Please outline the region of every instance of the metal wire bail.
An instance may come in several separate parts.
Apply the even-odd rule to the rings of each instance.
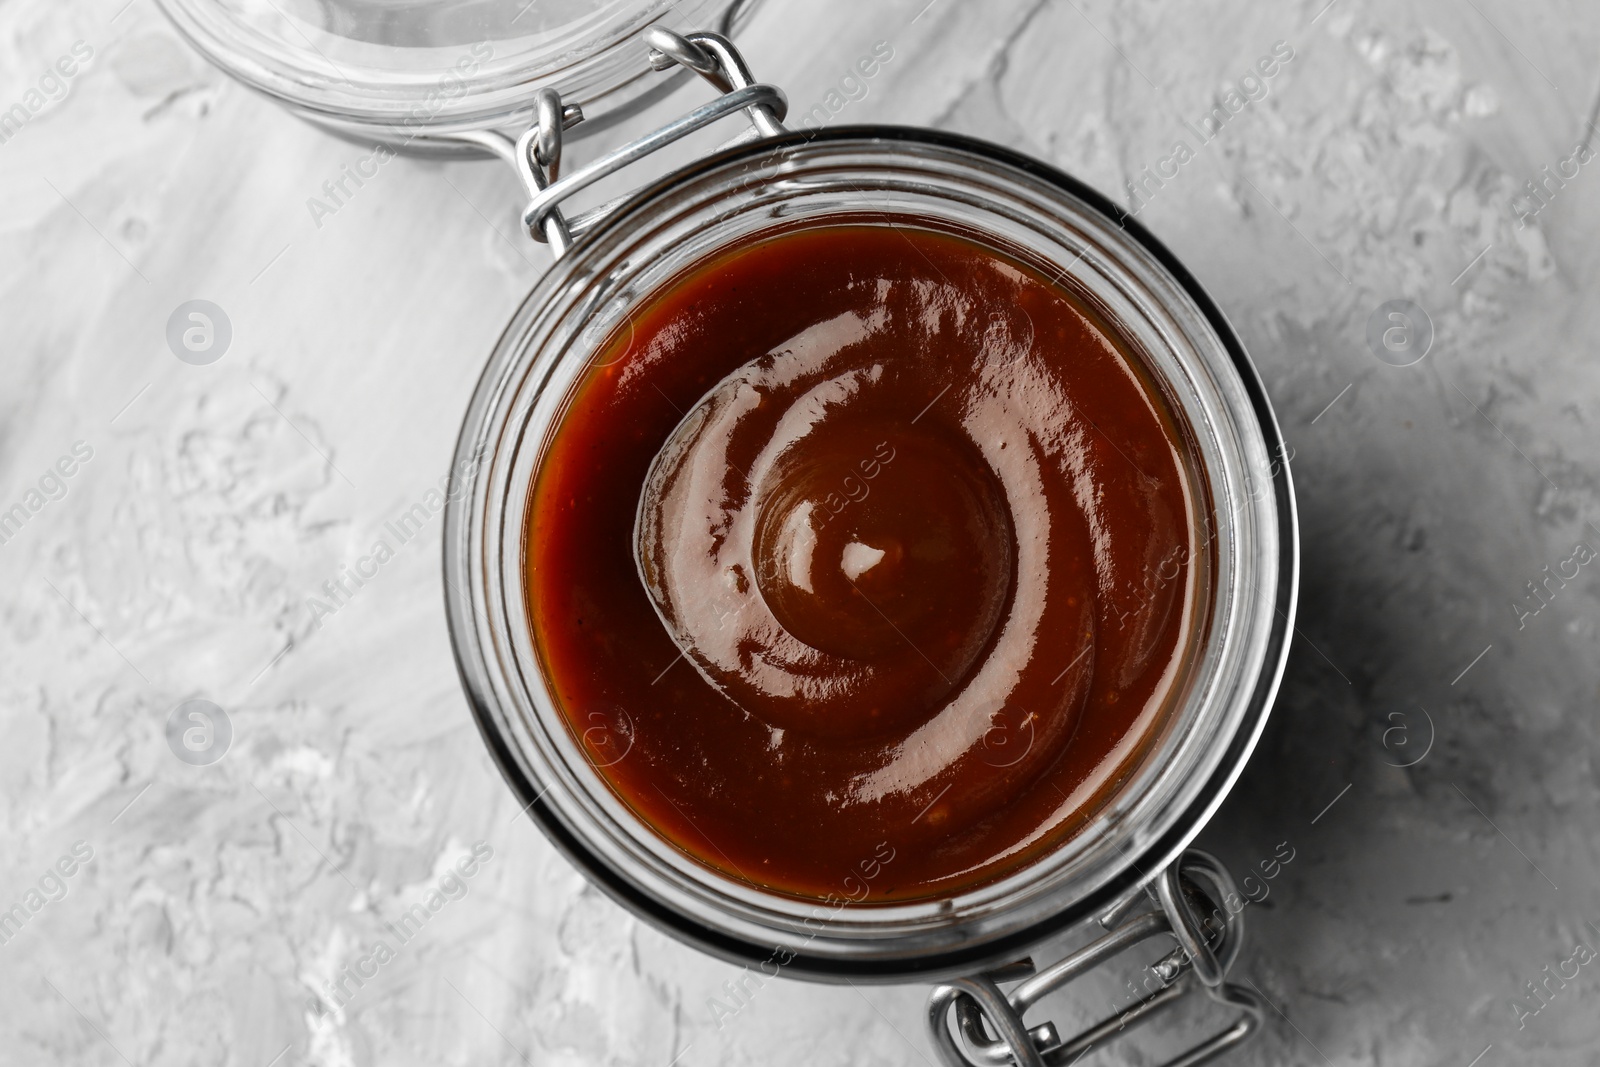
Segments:
[[[1191,993],[1200,992],[1243,1013],[1230,1026],[1168,1061],[1163,1067],[1196,1067],[1243,1043],[1259,1028],[1265,1006],[1254,993],[1224,980],[1240,951],[1244,933],[1241,913],[1222,905],[1238,896],[1233,880],[1221,863],[1204,851],[1188,850],[1147,888],[1128,895],[1099,920],[1108,933],[1038,973],[1030,959],[988,975],[960,979],[937,986],[929,997],[928,1021],[934,1046],[947,1067],[1057,1067],[1069,1064],[1161,1013]],[[1048,1023],[1029,1029],[1023,1017],[1040,999],[1137,944],[1160,935],[1172,937],[1179,946],[1150,966],[1163,985],[1126,1009],[1066,1040]],[[1008,995],[1000,990],[1000,982],[1021,981]],[[1140,903],[1154,903],[1154,909],[1140,910]]]
[[[563,107],[559,95],[554,89],[542,88],[536,95],[536,123],[518,138],[512,157],[512,163],[529,194],[534,197],[559,179],[564,130],[583,120],[582,110],[574,106]],[[550,245],[557,258],[570,247],[573,239],[565,220],[557,213],[552,212],[530,229],[530,235]]]
[[[643,35],[651,47],[650,64],[657,71],[679,66],[697,73],[719,90],[722,96],[661,128],[606,155],[564,177],[560,175],[562,132],[583,118],[578,108],[562,106],[559,95],[551,88],[539,91],[537,122],[518,139],[510,158],[531,198],[521,220],[532,238],[549,245],[557,258],[616,209],[625,196],[580,215],[566,215],[558,205],[568,197],[653,152],[734,112],[744,111],[756,136],[775,137],[787,132],[781,122],[787,111],[787,99],[777,87],[756,82],[737,49],[722,34],[710,33],[681,34],[653,26]]]

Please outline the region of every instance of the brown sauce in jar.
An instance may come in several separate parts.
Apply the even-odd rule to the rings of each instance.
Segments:
[[[546,681],[569,729],[616,795],[670,843],[722,873],[798,897],[891,901],[946,894],[1013,872],[1081,830],[1138,765],[1182,689],[1209,593],[1210,558],[1196,533],[1205,493],[1183,433],[1140,359],[1084,304],[1035,266],[962,235],[865,221],[803,225],[714,254],[639,305],[580,377],[548,442],[531,499],[524,545],[529,613]]]

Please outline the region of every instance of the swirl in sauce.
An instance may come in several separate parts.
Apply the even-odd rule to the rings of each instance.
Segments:
[[[1199,480],[1173,416],[1140,364],[1080,302],[1024,261],[956,235],[902,226],[835,224],[798,228],[717,254],[662,289],[602,349],[569,398],[534,487],[525,542],[530,614],[546,678],[572,733],[617,795],[669,842],[726,874],[797,896],[900,901],[972,886],[1017,869],[1081,828],[1139,763],[1182,685],[1211,570],[1195,533]]]

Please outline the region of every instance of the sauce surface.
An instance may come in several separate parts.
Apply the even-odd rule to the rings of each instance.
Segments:
[[[971,887],[1018,869],[1080,830],[1136,767],[1187,678],[1187,653],[1209,592],[1209,561],[1194,532],[1203,492],[1172,414],[1140,365],[1080,303],[1031,265],[954,233],[862,222],[801,227],[716,254],[643,303],[600,350],[568,398],[533,489],[524,544],[529,612],[547,682],[573,736],[620,799],[680,850],[723,873],[794,896],[869,901],[912,900]]]

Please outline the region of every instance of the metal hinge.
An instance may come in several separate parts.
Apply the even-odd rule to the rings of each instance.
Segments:
[[[1101,1048],[1197,991],[1242,1012],[1233,1024],[1165,1063],[1164,1067],[1196,1067],[1245,1042],[1259,1026],[1265,1004],[1251,991],[1225,981],[1243,941],[1242,915],[1229,904],[1240,899],[1232,878],[1220,862],[1205,852],[1190,849],[1148,887],[1128,896],[1098,920],[1107,933],[1056,963],[1037,972],[1030,959],[995,972],[937,985],[930,997],[927,1016],[934,1045],[947,1067],[1057,1067],[1076,1063],[1092,1049]],[[1062,1039],[1052,1022],[1028,1028],[1023,1017],[1040,999],[1128,949],[1160,935],[1173,938],[1178,946],[1150,967],[1160,986],[1133,1004],[1069,1039]],[[1008,994],[1000,984],[1021,980]],[[1155,906],[1141,912],[1144,902]]]

